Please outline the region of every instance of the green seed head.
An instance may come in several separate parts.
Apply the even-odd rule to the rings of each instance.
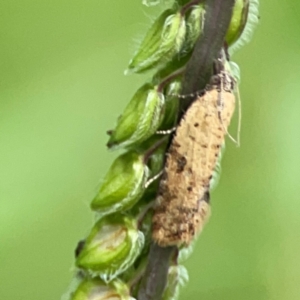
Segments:
[[[204,5],[202,3],[201,5],[197,5],[193,6],[188,16],[187,15],[186,26],[187,27],[186,34],[185,42],[184,44],[183,51],[188,52],[190,52],[193,48],[203,29],[203,28],[205,13]]]
[[[172,129],[175,125],[177,117],[178,110],[179,104],[179,99],[178,97],[180,94],[182,86],[181,77],[180,77],[169,84],[165,91],[166,97],[166,104],[165,115],[159,130],[168,130]]]
[[[113,281],[107,285],[102,279],[95,278],[93,279],[86,279],[81,282],[78,286],[76,290],[71,294],[70,300],[134,300],[130,295],[129,289],[122,281],[118,280]]]
[[[110,281],[130,267],[134,262],[142,250],[144,243],[144,236],[137,228],[137,221],[130,217],[116,214],[112,216],[108,216],[101,219],[95,224],[86,240],[85,244],[76,261],[76,266],[94,275],[98,275],[106,282]]]
[[[110,168],[104,179],[104,181],[98,193],[91,203],[91,208],[97,211],[101,216],[126,210],[133,206],[140,198],[143,194],[145,189],[145,184],[149,176],[149,170],[143,160],[143,155],[140,155],[133,151],[130,151],[118,157],[114,162]]]
[[[227,43],[229,46],[236,42],[237,40],[241,35],[245,27],[247,21],[249,6],[249,0],[236,0],[235,5],[233,11],[233,13],[229,27],[225,38]]]
[[[184,41],[186,29],[184,17],[178,12],[176,13],[172,10],[168,9],[159,16],[147,33],[138,50],[130,62],[126,73],[140,73],[153,68],[172,59],[175,54],[179,53]]]
[[[232,54],[241,47],[245,44],[250,41],[253,32],[259,20],[259,4],[258,0],[236,0],[235,5],[233,11],[233,15],[225,38],[227,43],[229,47],[229,53]]]
[[[116,129],[112,131],[110,138],[107,145],[112,149],[123,147],[133,146],[142,142],[155,133],[155,132],[160,125],[164,116],[165,104],[165,99],[163,94],[158,91],[157,87],[150,84],[145,84],[137,91],[121,116],[118,120]]]
[[[178,263],[181,264],[186,262],[192,254],[194,250],[197,240],[198,237],[195,237],[195,238],[188,246],[184,245],[179,248],[179,254],[177,260]]]
[[[188,282],[189,276],[188,278],[188,273],[185,267],[180,265],[176,266],[170,266],[169,269],[168,274],[167,285],[163,294],[162,299],[163,300],[174,300],[178,299],[180,287],[184,286]]]

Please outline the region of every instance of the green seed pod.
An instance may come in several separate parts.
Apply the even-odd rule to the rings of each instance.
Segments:
[[[186,20],[186,25],[187,29],[186,32],[186,36],[184,44],[183,51],[188,52],[192,50],[203,29],[204,21],[205,10],[203,4],[199,5],[196,5],[192,7],[190,12]]]
[[[147,157],[147,165],[150,169],[150,173],[149,177],[153,178],[162,171],[163,165],[165,157],[165,150],[168,143],[167,135],[161,134],[157,134],[152,136],[143,143],[134,148],[137,152],[144,153],[145,157]],[[167,86],[164,90],[166,97],[165,111],[164,118],[160,127],[159,127],[158,131],[164,131],[169,130],[174,128],[177,117],[177,113],[179,104],[178,94],[180,93],[181,87],[181,83],[179,79],[176,79]],[[157,191],[157,187],[159,180],[154,180],[151,184],[147,190],[152,190]],[[162,144],[152,152],[151,149],[157,142]],[[149,157],[148,153],[150,152]]]
[[[233,10],[233,14],[227,33],[225,39],[229,47],[229,53],[232,54],[251,39],[254,29],[258,23],[259,19],[259,4],[258,0],[236,0],[235,5]]]
[[[157,130],[158,131],[170,130],[175,126],[176,122],[179,103],[178,94],[179,96],[182,87],[181,78],[177,78],[177,79],[170,83],[164,90],[165,97],[166,101],[165,102],[165,106],[164,117],[160,126]],[[136,146],[135,149],[139,152],[145,152],[165,136],[161,134],[157,134],[152,136],[148,139],[142,143]],[[162,151],[164,151],[167,143],[167,140],[165,144],[164,142],[159,149],[152,154],[150,160],[151,165],[151,161],[156,160],[155,156],[158,152],[160,156]],[[161,166],[158,168],[154,168],[150,167],[152,173],[151,176],[155,175],[155,174],[161,170]],[[159,157],[159,162],[161,160]]]
[[[85,244],[82,250],[76,260],[76,266],[94,275],[98,275],[107,283],[129,268],[140,254],[144,244],[144,236],[137,228],[137,222],[134,218],[127,216],[117,214],[105,217],[101,219],[95,224],[86,240]]]
[[[179,104],[179,100],[178,95],[180,95],[181,90],[182,86],[181,77],[180,77],[169,84],[165,91],[166,97],[166,101],[165,116],[160,127],[159,126],[159,130],[169,130],[173,128],[175,124],[177,117],[178,110]]]
[[[116,158],[105,177],[102,185],[98,193],[91,203],[91,209],[96,210],[99,214],[101,216],[126,210],[133,206],[140,198],[143,194],[145,189],[145,184],[149,176],[149,170],[143,160],[143,155],[138,155],[135,151],[130,151]]]
[[[151,177],[153,177],[157,174],[160,173],[163,167],[165,156],[165,151],[166,143],[164,143],[163,146],[158,148],[151,156],[148,163],[150,171],[151,171]],[[156,190],[156,187],[154,187],[154,190]],[[158,179],[157,182],[159,181]]]
[[[107,284],[97,277],[93,279],[85,279],[81,281],[77,288],[71,295],[70,300],[134,300],[130,295],[129,289],[123,282],[119,280],[115,280]]]
[[[195,245],[197,240],[197,236],[190,244],[189,246],[183,246],[180,248],[178,257],[177,261],[178,263],[182,263],[186,262],[186,260],[190,257],[194,250]]]
[[[153,86],[150,84],[145,84],[137,91],[130,102],[125,109],[123,114],[118,120],[116,128],[112,132],[109,140],[107,146],[112,149],[131,146],[138,144],[145,140],[152,135],[153,135],[161,123],[164,115],[165,99],[163,94],[157,90],[157,86]]]
[[[162,297],[162,300],[174,300],[178,299],[180,287],[185,286],[188,281],[188,273],[185,267],[180,265],[178,266],[170,266],[169,269],[168,274],[167,285]]]
[[[249,5],[249,0],[236,0],[235,3],[231,20],[225,39],[227,43],[229,46],[236,42],[242,33],[246,24],[247,20]]]
[[[138,50],[132,59],[129,63],[129,66],[125,73],[140,73],[155,67],[172,59],[173,56],[179,52],[183,44],[186,30],[184,17],[178,12],[174,14],[172,10],[169,9],[162,13],[154,23],[147,33]]]

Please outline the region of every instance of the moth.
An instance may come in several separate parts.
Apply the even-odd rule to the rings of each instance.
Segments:
[[[219,75],[220,79],[219,83],[211,85],[207,88],[204,94],[200,96],[192,103],[179,123],[172,140],[166,157],[166,161],[159,187],[158,194],[155,203],[152,224],[152,237],[155,242],[162,247],[173,246],[188,246],[191,242],[201,231],[210,214],[209,195],[210,185],[225,138],[235,107],[235,98],[233,90],[233,79],[223,70]]]

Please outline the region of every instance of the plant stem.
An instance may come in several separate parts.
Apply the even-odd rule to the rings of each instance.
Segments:
[[[201,90],[203,90],[209,81],[212,74],[212,68],[214,60],[216,59],[223,45],[226,32],[228,28],[231,19],[233,7],[236,0],[207,0],[205,6],[205,18],[203,31],[195,46],[192,56],[187,64],[183,84],[182,93],[183,95],[192,94],[196,94]],[[194,97],[189,97],[180,103],[180,108],[179,110],[180,118],[194,100]]]
[[[138,293],[138,300],[160,300],[162,296],[166,283],[170,259],[173,252],[176,248],[174,247],[168,247],[164,248],[159,246],[152,242],[150,249],[149,258],[149,262],[146,269],[145,273],[143,277],[142,283]]]
[[[205,9],[206,12],[203,31],[195,46],[192,56],[187,64],[183,82],[182,95],[192,94],[196,94],[199,90],[203,90],[209,81],[212,74],[213,64],[219,53],[224,43],[225,35],[229,25],[235,0],[206,0]],[[149,255],[149,261],[138,292],[138,300],[161,300],[166,284],[170,260],[177,247],[168,247],[164,248],[152,243]],[[179,117],[178,122],[195,98],[191,96],[180,100]]]

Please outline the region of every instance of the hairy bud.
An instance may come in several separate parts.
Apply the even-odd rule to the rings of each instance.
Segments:
[[[110,281],[130,267],[141,252],[144,244],[144,235],[137,229],[137,221],[130,217],[116,214],[101,219],[95,224],[86,240],[85,244],[76,261],[76,266],[94,275],[98,275],[106,282]]]
[[[118,157],[114,162],[110,168],[104,179],[104,181],[98,193],[91,203],[91,208],[97,211],[101,216],[113,213],[127,210],[131,207],[140,199],[144,192],[145,188],[145,184],[149,175],[149,170],[143,160],[143,156],[138,154],[134,151],[130,151]]]
[[[253,32],[259,20],[259,4],[258,0],[236,0],[235,5],[233,11],[233,15],[225,38],[227,43],[229,46],[229,53],[232,54],[241,47],[245,44],[250,41]]]
[[[86,279],[80,282],[76,290],[71,294],[70,300],[134,300],[130,295],[129,289],[122,281],[118,280],[113,281],[108,284],[104,282],[98,278],[92,279]]]
[[[155,133],[162,121],[164,114],[165,99],[163,94],[158,91],[157,87],[150,84],[145,84],[137,91],[118,120],[116,128],[112,132],[109,140],[107,144],[109,148],[116,149],[116,148],[132,146],[142,142]]]
[[[138,50],[130,62],[126,73],[139,73],[146,71],[170,60],[171,60],[174,55],[179,52],[183,44],[186,30],[185,21],[180,12],[175,13],[169,9],[162,13],[154,23],[147,33]]]
[[[245,27],[247,20],[248,13],[249,7],[249,0],[236,0],[233,11],[233,13],[229,27],[225,38],[228,45],[233,45],[231,44],[235,43],[242,33]]]
[[[204,20],[205,12],[204,5],[196,5],[194,6],[193,6],[187,18],[186,23],[187,30],[186,31],[186,36],[184,46],[184,51],[188,52],[192,50],[203,29]]]
[[[184,266],[178,265],[180,266],[170,266],[169,269],[168,274],[167,285],[162,297],[162,300],[174,300],[178,299],[179,293],[179,289],[187,283],[189,279],[187,270]]]

